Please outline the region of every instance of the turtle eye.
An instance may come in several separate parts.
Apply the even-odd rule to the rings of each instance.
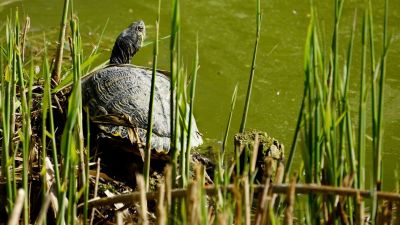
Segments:
[[[144,27],[140,25],[138,26],[137,26],[136,30],[140,32],[143,32],[144,28]]]

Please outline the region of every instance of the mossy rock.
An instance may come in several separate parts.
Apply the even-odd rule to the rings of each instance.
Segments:
[[[240,165],[250,164],[250,152],[252,152],[254,148],[255,142],[257,137],[258,141],[256,167],[259,171],[256,177],[257,180],[261,181],[265,174],[266,170],[265,165],[265,161],[267,158],[272,159],[273,163],[272,168],[272,177],[274,177],[276,172],[277,167],[280,162],[284,162],[284,146],[280,142],[263,131],[251,130],[253,131],[247,131],[243,133],[239,133],[234,136],[235,149],[241,151],[240,158]],[[241,166],[241,170],[243,170],[243,166]]]

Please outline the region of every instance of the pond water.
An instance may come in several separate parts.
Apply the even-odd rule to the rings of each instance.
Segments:
[[[195,109],[195,114],[199,128],[209,143],[218,143],[222,139],[228,116],[231,97],[235,84],[239,84],[238,98],[232,126],[232,134],[238,131],[245,97],[252,56],[255,34],[255,1],[231,0],[199,0],[197,1],[181,1],[182,27],[182,42],[185,64],[190,66],[195,48],[196,34],[199,38],[200,60],[201,67],[199,73]],[[309,1],[288,0],[262,1],[263,15],[262,33],[261,37],[252,97],[248,118],[247,127],[265,131],[285,144],[289,150],[293,135],[303,89],[303,78],[304,46],[310,14]],[[98,40],[101,32],[105,28],[100,50],[103,54],[99,62],[108,59],[115,37],[132,22],[142,18],[147,25],[148,39],[153,39],[155,31],[154,25],[157,14],[157,0],[140,1],[112,0],[80,0],[73,3],[80,20],[81,31],[85,47],[85,55],[88,55]],[[391,190],[394,186],[394,181],[388,177],[393,177],[395,169],[399,169],[400,151],[400,78],[400,28],[398,22],[400,18],[400,0],[390,0],[390,31],[393,41],[389,54],[385,95],[385,109],[384,114],[385,130],[383,160],[384,164],[384,189]],[[30,16],[32,36],[41,36],[45,33],[52,46],[55,46],[56,34],[60,22],[63,3],[61,0],[30,0],[28,1],[0,1],[0,21],[4,21],[11,10],[18,7],[21,14]],[[361,20],[363,0],[345,1],[341,35],[347,41],[355,8],[358,8],[358,25]],[[333,0],[318,2],[318,10],[322,27],[329,38],[332,30]],[[162,1],[161,36],[169,35],[170,1]],[[165,40],[160,43],[159,67],[168,70],[169,56],[169,40]],[[139,65],[150,65],[152,58],[152,47],[145,47],[134,58],[133,63]],[[382,31],[383,0],[374,0],[376,32]],[[358,93],[359,76],[356,69],[352,76],[352,92]],[[356,46],[354,54],[354,67],[359,67],[359,46]],[[344,43],[340,51],[346,50]],[[355,41],[361,40],[358,34]],[[354,102],[358,100],[354,93]]]

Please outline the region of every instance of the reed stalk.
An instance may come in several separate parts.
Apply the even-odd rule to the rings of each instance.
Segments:
[[[47,193],[47,186],[46,171],[47,143],[47,120],[49,105],[49,99],[48,95],[50,95],[50,79],[47,61],[47,49],[45,44],[44,45],[44,53],[42,71],[44,71],[43,75],[44,81],[44,90],[42,98],[42,137],[41,135],[42,146],[40,159],[41,163],[41,170],[40,175],[41,173],[42,195],[42,200],[44,203]],[[58,185],[59,184],[59,180],[58,173],[56,173],[56,184]],[[43,43],[46,43],[45,40],[45,36],[44,39]],[[59,190],[58,186],[56,190]]]
[[[72,40],[70,38],[71,51],[74,79],[71,95],[69,99],[68,106],[67,118],[61,141],[61,150],[64,161],[62,167],[62,185],[58,200],[60,208],[57,217],[57,224],[65,224],[65,215],[67,216],[66,221],[70,224],[69,222],[74,223],[75,219],[72,217],[76,214],[75,201],[77,200],[75,196],[76,184],[76,179],[69,179],[75,177],[75,167],[78,163],[77,149],[79,151],[80,140],[79,139],[79,124],[83,124],[78,120],[81,118],[78,114],[82,113],[81,92],[81,70],[80,66],[82,61],[81,56],[81,52],[82,50],[79,30],[79,26],[77,21],[74,17],[71,21]],[[69,194],[68,212],[66,215],[64,206],[66,199],[67,190],[73,193],[73,195]]]
[[[171,171],[171,188],[176,187],[176,178],[179,174],[177,170],[178,162],[179,151],[178,147],[179,143],[178,128],[179,115],[178,94],[179,94],[178,89],[180,66],[179,38],[180,32],[180,0],[172,0],[171,27],[170,50],[170,70],[171,72],[170,81],[170,145],[172,170]],[[179,206],[175,200],[170,202],[169,209],[169,213],[170,215],[168,223],[173,223],[173,221],[177,220],[177,210]]]
[[[305,84],[305,88],[304,88],[302,101],[298,115],[296,126],[292,142],[291,147],[288,158],[286,164],[285,168],[283,181],[285,182],[287,181],[287,177],[289,177],[289,173],[290,173],[297,146],[298,141],[298,137],[300,133],[301,125],[302,123],[304,110],[307,92],[307,89]]]
[[[24,190],[25,189],[20,189],[19,188],[18,193],[15,203],[15,206],[10,214],[10,217],[8,221],[7,225],[15,225],[19,224],[19,221],[20,215],[24,205],[24,201],[26,193]]]
[[[349,89],[350,79],[352,64],[352,60],[354,44],[354,36],[356,28],[357,16],[357,10],[354,15],[353,21],[353,25],[348,45],[347,52],[347,58],[344,71],[343,78],[344,82],[343,87],[342,101],[345,108],[344,113],[346,114],[345,118],[345,122],[343,125],[343,131],[342,133],[344,137],[346,132],[348,146],[348,155],[351,169],[350,172],[355,174],[357,173],[356,156],[354,145],[354,140],[351,121],[351,116],[350,112],[351,112],[349,100]],[[358,178],[359,177],[355,176],[354,186],[358,186]]]
[[[91,139],[90,130],[90,120],[86,119],[86,131],[87,129],[86,136],[86,140],[87,140],[85,148],[86,149],[85,154],[86,152],[86,156],[84,160],[85,167],[84,168],[85,179],[84,180],[84,199],[83,218],[84,224],[88,224],[87,221],[90,221],[89,224],[92,222],[92,217],[90,219],[88,218],[89,214],[88,204],[87,203],[89,199],[90,191],[90,178],[89,174],[90,166],[89,168],[90,158],[90,137]],[[98,166],[98,167],[96,175],[96,181],[95,185],[97,185],[98,181],[99,165]],[[89,110],[85,110],[86,112],[86,118],[89,118]],[[97,194],[97,190],[95,187],[94,196],[98,195]],[[93,216],[91,211],[90,216]],[[99,164],[99,160],[97,163]]]
[[[42,100],[42,172],[43,178],[42,176],[44,191],[48,188],[45,187],[46,179],[46,168],[47,146],[47,137],[49,137],[51,141],[52,158],[54,162],[54,165],[59,165],[58,158],[58,153],[56,145],[56,136],[55,131],[53,109],[52,105],[51,86],[51,77],[50,68],[48,62],[47,53],[47,49],[46,44],[44,46],[44,52],[42,69],[43,73],[42,75],[44,79],[44,90]],[[61,189],[61,184],[59,168],[60,167],[56,166],[54,168],[56,189],[58,193]],[[51,130],[47,130],[47,121],[49,121],[50,129]],[[46,42],[46,38],[44,37],[44,44]],[[45,196],[46,194],[42,195]],[[46,117],[49,116],[49,118]]]
[[[8,17],[6,27],[6,42],[5,55],[7,64],[5,65],[4,74],[1,79],[1,99],[2,107],[1,105],[2,120],[1,118],[2,126],[2,163],[1,161],[2,169],[2,174],[6,179],[6,193],[7,199],[6,208],[8,212],[12,211],[16,196],[16,185],[15,176],[11,175],[15,173],[15,168],[14,157],[11,156],[14,150],[14,144],[13,140],[15,127],[15,119],[14,117],[16,109],[15,105],[16,97],[16,54],[17,50],[15,48],[18,35],[14,32],[19,32],[18,25],[18,12],[16,12],[14,21]],[[3,61],[3,53],[2,56],[2,67],[4,66]]]
[[[376,92],[377,87],[376,84],[376,70],[375,49],[375,44],[374,42],[375,38],[374,29],[373,14],[372,1],[370,0],[368,2],[369,18],[368,16],[369,30],[369,41],[370,49],[369,47],[370,53],[370,60],[371,82],[371,99],[372,121],[372,145],[374,150],[377,142],[376,138],[377,136],[377,118],[376,103],[377,105]]]
[[[176,91],[177,81],[177,75],[179,72],[179,67],[178,63],[179,59],[178,52],[178,43],[179,21],[179,0],[173,0],[172,3],[171,31],[170,48],[170,69],[171,73],[170,82],[170,135],[171,139],[170,143],[170,150],[172,153],[172,162],[171,162],[173,166],[172,170],[172,174],[173,180],[176,176],[176,168],[175,166],[177,162],[178,152],[177,153],[176,131],[175,120],[177,120],[176,115],[177,110],[175,110],[177,103],[175,97],[177,95]],[[175,186],[175,180],[171,183]]]
[[[373,152],[372,150],[373,158],[373,177],[374,179],[373,184],[373,190],[377,191],[381,190],[382,186],[382,163],[383,133],[384,135],[383,126],[383,119],[384,97],[385,82],[386,72],[386,65],[387,53],[389,48],[390,42],[387,32],[388,20],[388,14],[389,0],[384,0],[384,16],[383,23],[382,46],[382,51],[379,63],[376,70],[371,72],[373,77],[372,80],[372,88],[374,92],[372,96],[373,118]],[[378,202],[377,198],[375,196],[373,203],[372,217],[373,221],[377,222]],[[371,13],[372,14],[372,3],[369,3]],[[373,30],[371,29],[370,33],[373,35]],[[372,15],[370,18],[372,22]]]
[[[159,37],[159,28],[160,18],[161,0],[159,0],[158,3],[158,11],[156,23],[156,35],[153,50],[153,62],[152,73],[151,88],[149,105],[148,118],[148,123],[146,141],[146,147],[144,165],[143,172],[143,176],[145,184],[146,190],[147,192],[149,189],[150,165],[151,157],[151,140],[153,125],[153,117],[154,99],[156,82],[157,66],[158,59]]]
[[[343,5],[344,0],[335,0],[334,11],[335,9],[334,16],[334,28],[332,44],[332,55],[333,59],[332,66],[332,76],[333,84],[332,90],[334,95],[336,95],[338,87],[338,76],[339,56],[339,31],[340,19],[342,11]],[[335,98],[335,96],[332,97]]]
[[[366,100],[367,92],[365,80],[366,80],[365,73],[366,61],[367,43],[366,43],[368,32],[367,34],[368,29],[368,25],[367,20],[368,16],[368,12],[366,9],[364,12],[362,31],[362,38],[361,42],[362,44],[360,78],[361,76],[360,85],[359,111],[359,115],[358,148],[358,157],[357,155],[358,162],[358,166],[357,173],[358,171],[359,184],[358,188],[365,188],[365,143],[366,121]]]
[[[147,225],[149,224],[148,218],[147,213],[148,215],[147,204],[147,200],[145,197],[146,190],[145,183],[144,179],[142,175],[137,175],[136,178],[140,195],[140,208],[139,212],[140,216],[140,224]]]
[[[50,205],[51,200],[50,195],[46,195],[44,198],[39,214],[37,219],[35,223],[35,225],[39,225],[46,224],[47,212]]]
[[[382,47],[383,51],[381,57],[381,62],[379,84],[378,106],[377,137],[377,147],[376,145],[377,150],[375,156],[376,161],[375,166],[376,166],[375,171],[376,169],[375,181],[377,188],[377,190],[381,190],[382,180],[382,160],[383,136],[384,132],[383,127],[383,118],[384,100],[384,96],[386,72],[387,52],[389,48],[390,43],[390,39],[388,36],[388,20],[389,0],[385,0],[384,10],[383,32],[383,36]]]
[[[30,195],[28,187],[28,178],[29,166],[30,144],[30,138],[32,134],[31,128],[30,115],[30,103],[27,98],[26,93],[29,91],[25,90],[30,87],[26,85],[24,81],[23,56],[23,44],[16,35],[16,47],[17,52],[15,60],[17,61],[17,68],[14,69],[17,70],[20,92],[21,103],[22,125],[22,134],[20,134],[20,138],[22,143],[23,169],[22,179],[23,181],[23,188],[26,192],[24,202],[24,210],[23,214],[24,218],[24,224],[29,224],[29,197]],[[28,17],[25,26],[29,26],[29,19]],[[17,23],[16,28],[16,32],[19,32],[19,27]]]
[[[228,120],[225,131],[225,133],[222,145],[222,153],[224,153],[226,148],[229,132],[231,124],[233,114],[236,102],[238,86],[238,84],[236,84],[231,98],[230,110]],[[221,157],[221,160],[225,159],[223,158],[225,157]]]
[[[191,85],[190,89],[189,108],[189,112],[188,119],[189,117],[188,125],[186,149],[186,153],[185,157],[186,167],[185,165],[186,171],[185,176],[187,180],[190,179],[189,169],[190,165],[191,141],[191,140],[193,133],[193,118],[194,104],[196,88],[197,77],[199,66],[199,60],[198,41],[198,37],[197,35],[196,42],[196,47],[194,60],[193,64]]]
[[[70,2],[70,0],[64,0],[64,2],[62,18],[60,25],[60,31],[58,41],[57,52],[56,57],[55,66],[52,72],[52,77],[58,85],[59,81],[60,83],[61,75],[61,69],[63,57],[63,53],[65,40],[66,29],[67,25],[68,9]]]
[[[239,132],[242,133],[244,132],[246,124],[248,111],[249,107],[252,90],[252,88],[254,77],[256,66],[256,61],[257,53],[261,31],[262,14],[260,4],[260,0],[256,0],[256,36],[252,62],[247,91],[245,103]]]

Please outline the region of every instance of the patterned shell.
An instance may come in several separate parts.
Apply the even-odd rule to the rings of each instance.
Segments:
[[[82,82],[83,104],[88,107],[91,119],[98,117],[110,117],[121,116],[129,119],[131,129],[118,123],[99,123],[98,127],[109,135],[114,136],[118,136],[125,139],[129,139],[137,144],[146,144],[146,138],[148,119],[148,111],[151,87],[151,70],[138,68],[127,64],[109,66],[96,71],[86,77]],[[154,101],[153,118],[153,132],[151,146],[159,153],[168,153],[170,146],[170,82],[168,77],[161,73],[157,72]],[[191,144],[194,148],[202,143],[202,139],[195,122],[194,123],[191,141]],[[133,129],[134,135],[130,133]]]

